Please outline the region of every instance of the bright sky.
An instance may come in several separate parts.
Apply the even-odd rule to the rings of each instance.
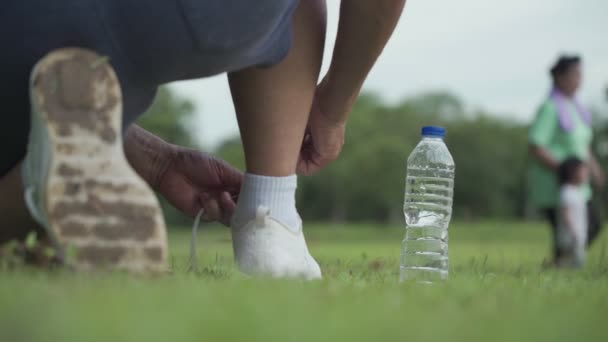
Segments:
[[[432,90],[449,90],[462,97],[469,105],[520,120],[530,120],[535,109],[549,89],[548,68],[560,52],[577,52],[584,57],[585,81],[580,97],[585,103],[602,104],[608,81],[608,0],[409,0],[404,15],[385,51],[372,71],[365,85],[365,89],[376,92],[390,103],[409,96]],[[191,99],[197,106],[199,140],[208,148],[216,147],[223,139],[239,134],[225,76],[218,76],[208,79],[173,83],[173,88],[182,96]],[[325,71],[330,58],[337,25],[339,0],[328,0],[328,35],[324,66]]]

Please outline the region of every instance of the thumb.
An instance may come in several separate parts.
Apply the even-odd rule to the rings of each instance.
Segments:
[[[237,194],[240,190],[244,175],[241,171],[235,168],[226,162],[218,159],[214,159],[215,165],[220,182],[232,193]]]

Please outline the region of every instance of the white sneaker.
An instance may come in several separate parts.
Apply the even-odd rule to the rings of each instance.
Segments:
[[[269,209],[260,206],[256,213],[256,218],[242,227],[232,227],[232,236],[235,259],[242,272],[251,275],[271,276],[277,278],[303,278],[309,280],[322,278],[320,267],[310,254],[301,228],[296,233],[271,217]]]
[[[60,260],[75,268],[88,270],[101,268],[122,269],[138,272],[167,270],[167,240],[163,216],[154,193],[129,165],[124,155],[121,135],[122,115],[121,93],[118,79],[105,59],[87,50],[71,48],[57,50],[44,57],[34,68],[30,82],[31,114],[31,127],[27,152],[22,169],[26,203],[33,217],[45,228],[58,250]]]

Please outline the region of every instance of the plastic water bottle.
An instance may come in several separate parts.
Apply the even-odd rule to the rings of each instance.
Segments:
[[[407,160],[407,171],[405,191],[404,212],[406,223],[406,233],[402,248],[400,275],[401,281],[410,281],[428,283],[448,279],[448,226],[451,218],[455,168],[453,159],[443,139],[446,133],[445,128],[432,126],[422,127],[422,139]]]

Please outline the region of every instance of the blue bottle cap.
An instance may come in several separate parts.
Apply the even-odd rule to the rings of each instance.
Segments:
[[[424,136],[445,137],[446,133],[446,129],[444,127],[434,126],[424,126],[421,131],[422,135]]]

